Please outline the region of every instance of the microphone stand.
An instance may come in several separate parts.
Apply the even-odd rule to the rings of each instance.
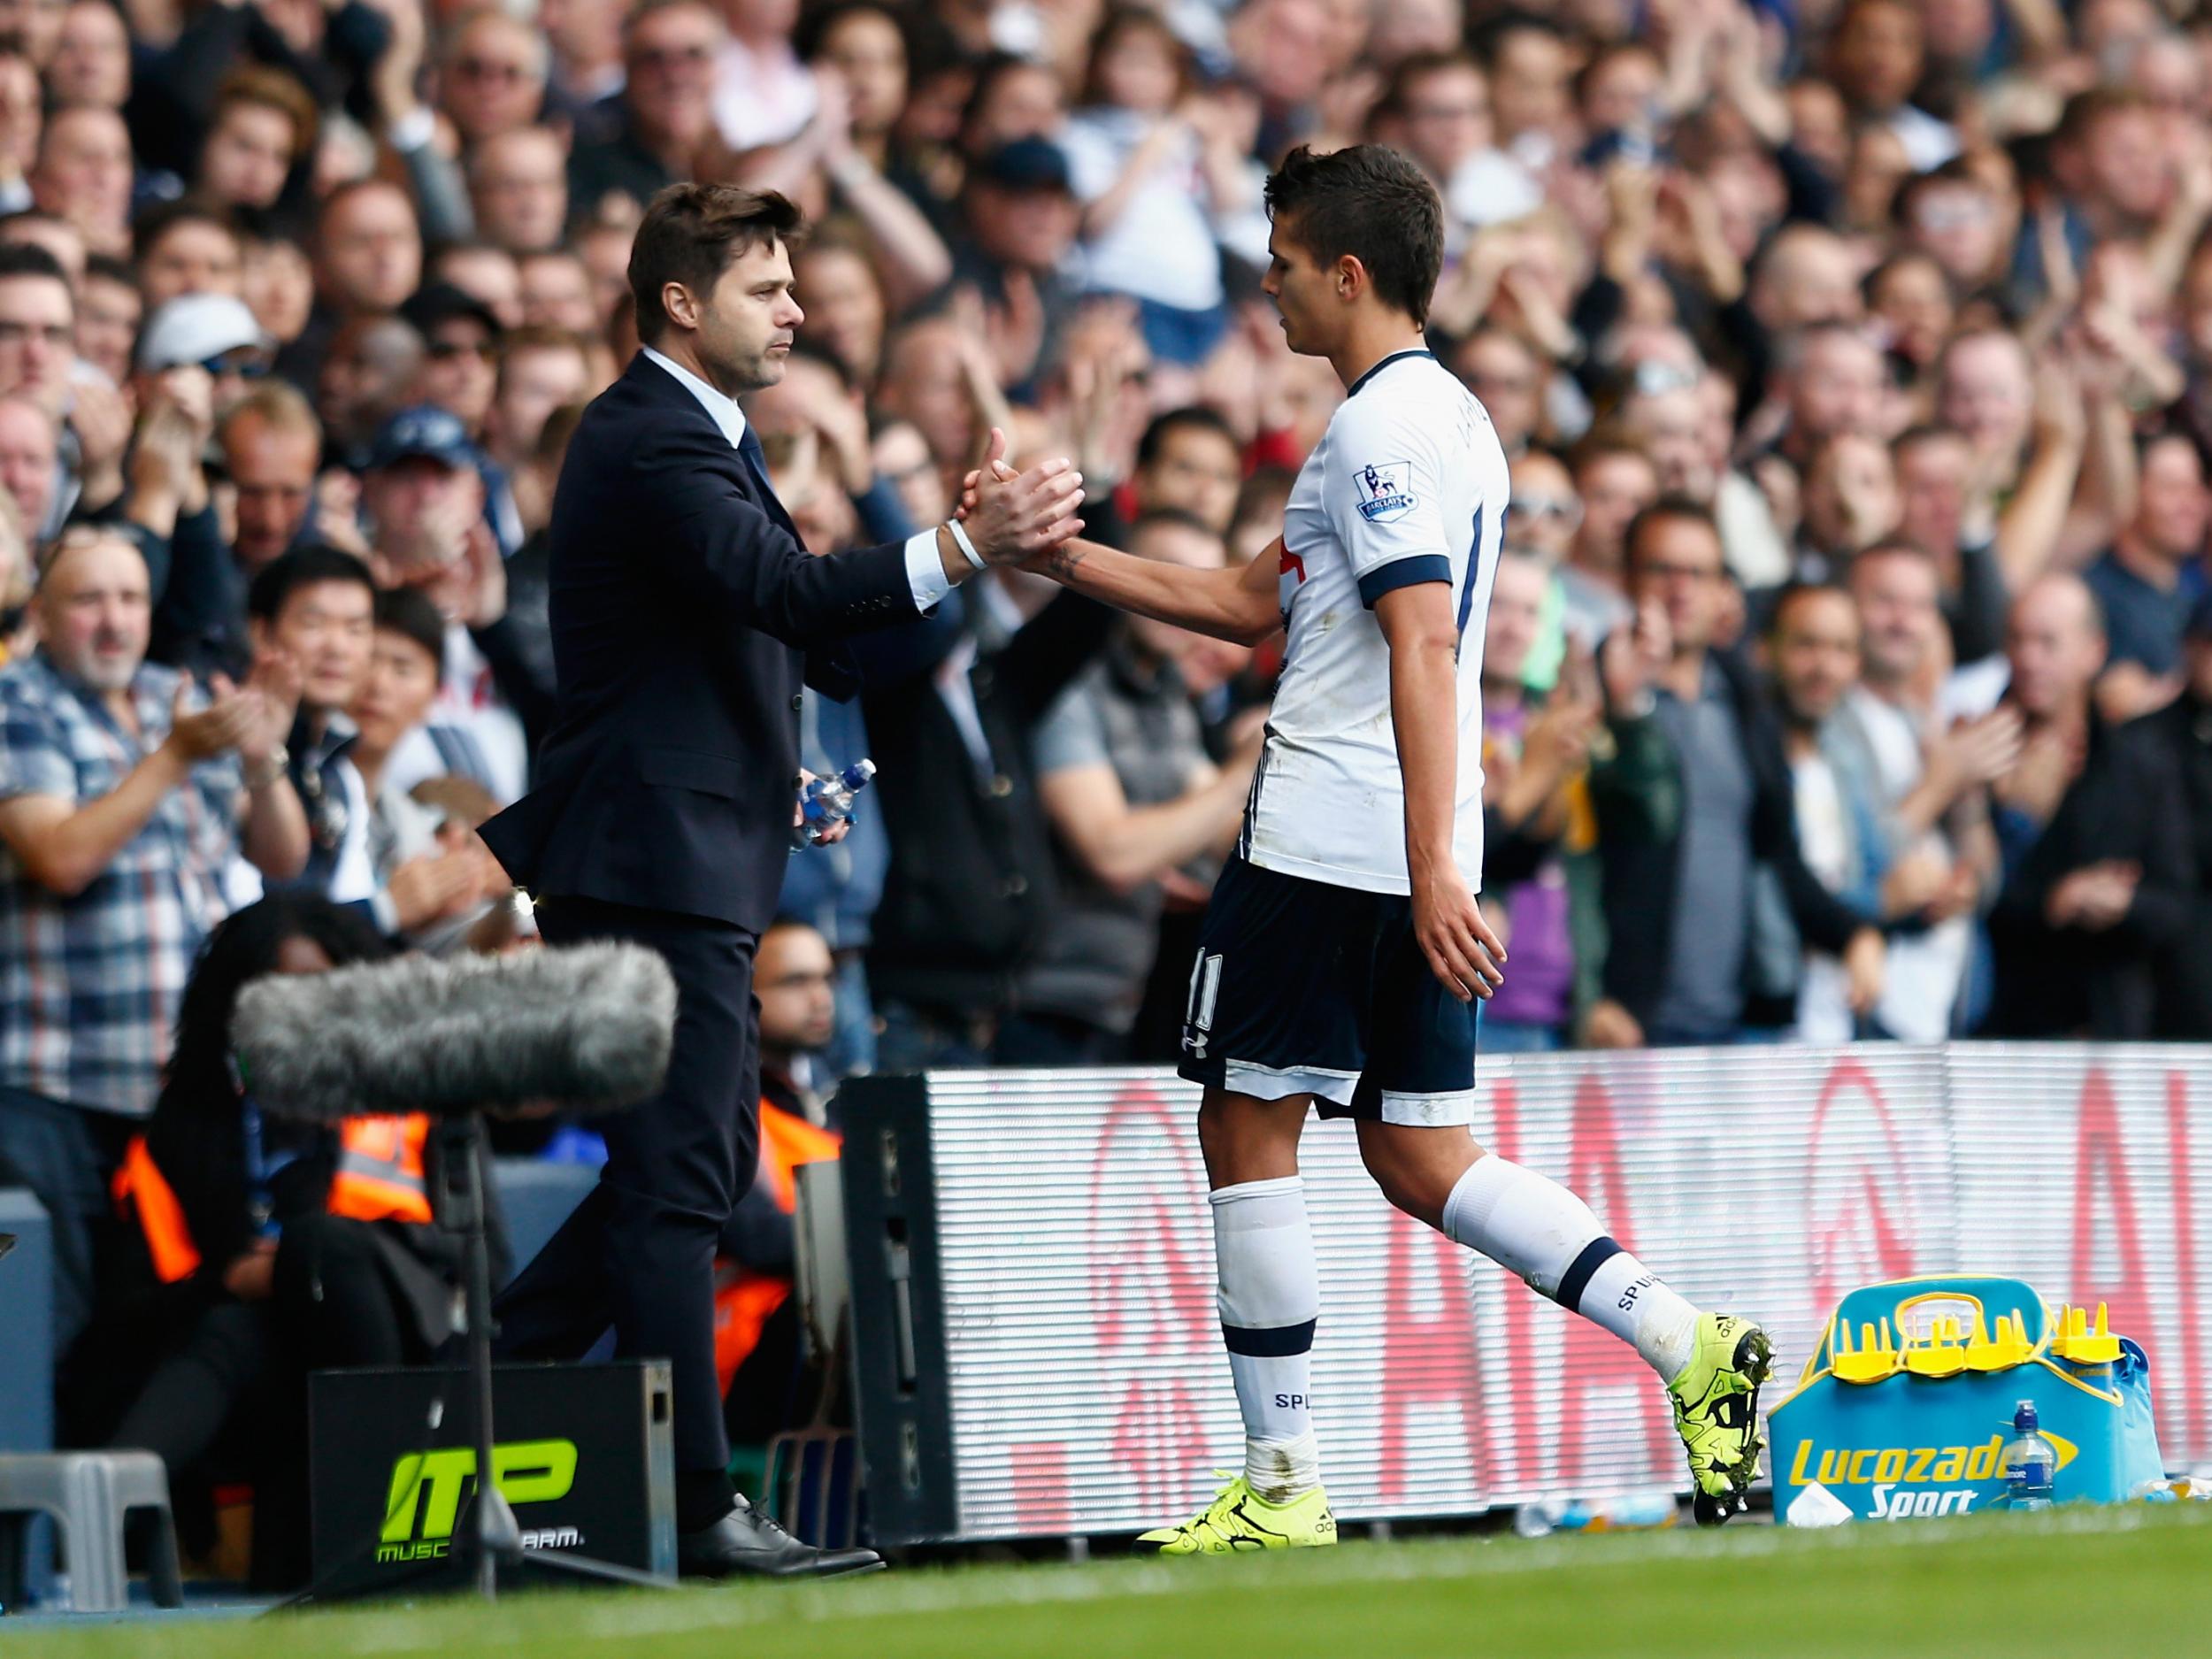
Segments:
[[[496,1601],[502,1572],[538,1572],[652,1588],[672,1588],[672,1581],[622,1565],[559,1551],[525,1552],[514,1510],[497,1485],[494,1467],[493,1304],[485,1196],[483,1118],[480,1111],[442,1120],[438,1129],[443,1169],[444,1225],[463,1236],[465,1263],[465,1298],[476,1475],[473,1499],[456,1532],[455,1555],[470,1566],[474,1590],[485,1601]]]
[[[536,1573],[560,1581],[583,1580],[661,1590],[676,1588],[676,1580],[566,1551],[523,1549],[519,1525],[495,1479],[492,1293],[485,1192],[483,1113],[474,1111],[440,1118],[437,1133],[442,1172],[438,1225],[461,1236],[472,1440],[477,1471],[472,1497],[457,1521],[450,1555],[379,1586],[334,1592],[315,1586],[278,1605],[281,1608],[355,1600],[434,1588],[472,1589],[486,1601],[496,1601],[502,1578]]]

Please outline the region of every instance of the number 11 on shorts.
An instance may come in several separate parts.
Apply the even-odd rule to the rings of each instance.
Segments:
[[[1194,961],[1187,1002],[1186,1025],[1181,1046],[1197,1059],[1206,1059],[1206,1048],[1213,1021],[1223,963],[1222,954],[1200,954]]]

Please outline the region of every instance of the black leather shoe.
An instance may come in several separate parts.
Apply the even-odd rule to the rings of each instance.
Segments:
[[[716,1579],[743,1576],[785,1578],[835,1576],[880,1570],[886,1563],[869,1548],[819,1549],[796,1540],[767,1514],[740,1495],[735,1509],[709,1527],[678,1535],[678,1569],[680,1578]]]

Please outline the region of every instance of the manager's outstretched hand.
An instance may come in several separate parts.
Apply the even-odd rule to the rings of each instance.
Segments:
[[[994,426],[979,477],[963,502],[964,525],[978,554],[990,564],[1015,564],[1054,548],[1079,533],[1082,526],[1078,514],[1083,500],[1082,479],[1065,457],[1046,461],[1018,475],[1004,465],[1005,432]]]

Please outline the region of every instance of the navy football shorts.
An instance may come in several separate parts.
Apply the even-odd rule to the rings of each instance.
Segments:
[[[1320,1115],[1416,1125],[1470,1125],[1474,1104],[1476,1013],[1437,980],[1415,940],[1409,898],[1338,887],[1261,868],[1236,856],[1224,869],[1205,918],[1189,984],[1179,1071],[1184,1079],[1264,1100],[1312,1093]]]

